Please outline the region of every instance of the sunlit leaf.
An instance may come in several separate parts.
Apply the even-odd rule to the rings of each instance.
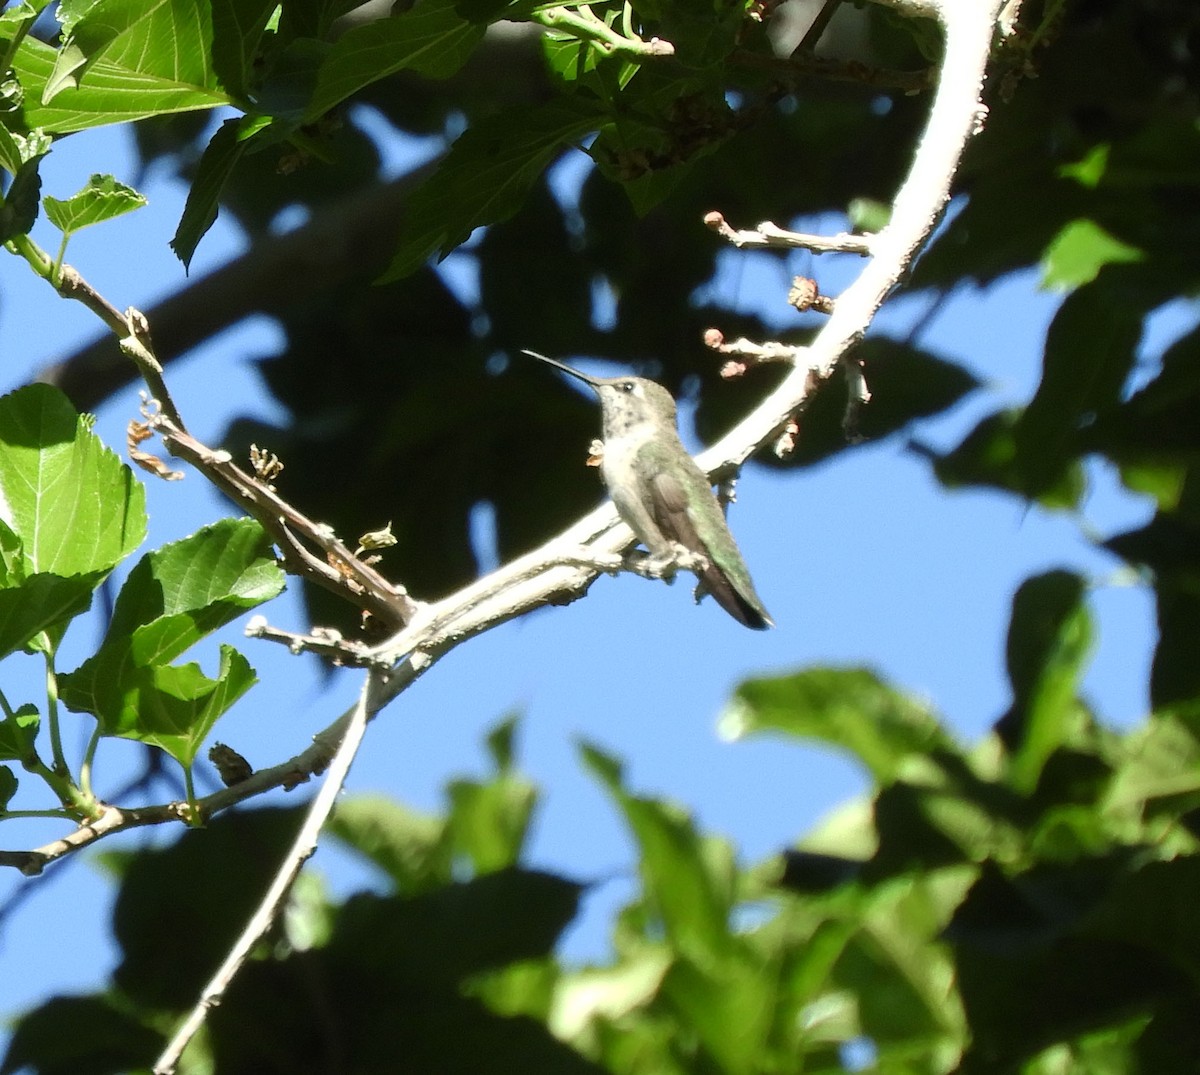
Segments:
[[[53,225],[65,234],[69,235],[91,225],[115,218],[146,205],[146,199],[143,195],[109,175],[92,175],[86,187],[69,199],[63,201],[47,195],[43,202],[47,217]]]

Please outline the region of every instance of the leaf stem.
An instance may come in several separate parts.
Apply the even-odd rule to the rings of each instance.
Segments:
[[[577,12],[564,7],[555,7],[533,13],[533,20],[548,29],[563,32],[592,43],[605,52],[622,55],[630,59],[639,61],[647,57],[669,56],[674,54],[674,46],[669,42],[656,38],[646,41],[635,35],[624,36],[613,29],[586,7]]]
[[[46,673],[47,719],[49,727],[53,758],[52,770],[57,776],[70,780],[71,776],[70,769],[63,750],[58,705],[59,692],[54,657],[54,649],[45,631],[39,635],[39,641],[43,649]]]
[[[6,820],[36,818],[73,819],[73,812],[62,809],[48,810],[16,810],[0,812],[0,817]]]
[[[25,259],[35,273],[53,284],[55,280],[54,263],[47,253],[27,235],[18,235],[11,238],[6,244],[12,252]]]
[[[90,801],[94,800],[91,777],[94,759],[101,736],[101,727],[98,719],[88,743],[80,768],[79,787],[84,796]]]
[[[70,237],[69,233],[63,232],[57,256],[54,261],[51,267],[51,274],[49,278],[52,285],[57,289],[61,287],[62,273],[62,269]]]
[[[185,820],[191,827],[199,827],[203,825],[203,812],[197,800],[194,784],[192,765],[184,766],[185,793],[188,809]]]

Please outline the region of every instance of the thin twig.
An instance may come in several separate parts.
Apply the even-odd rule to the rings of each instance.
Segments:
[[[346,546],[327,526],[310,519],[281,497],[270,485],[238,467],[226,451],[211,449],[186,432],[166,415],[147,413],[148,425],[162,436],[164,445],[175,455],[191,463],[232,500],[259,521],[279,549],[287,568],[376,616],[393,630],[414,619],[420,606],[403,587],[389,581]],[[297,533],[325,554],[324,560],[313,554],[298,537]]]
[[[157,1075],[171,1075],[187,1045],[202,1025],[210,1009],[219,1002],[236,974],[259,940],[269,931],[303,865],[316,850],[320,833],[333,809],[364,736],[368,722],[378,707],[376,696],[380,687],[380,675],[371,671],[366,678],[358,702],[354,707],[323,784],[311,804],[302,825],[260,904],[217,971],[204,989],[199,1000],[157,1060],[152,1070]]]
[[[807,249],[817,253],[844,252],[866,257],[872,253],[873,236],[842,233],[831,236],[795,232],[781,228],[769,221],[762,222],[753,229],[738,230],[729,225],[721,213],[715,210],[707,213],[704,218],[704,224],[738,248],[749,247],[795,249]]]

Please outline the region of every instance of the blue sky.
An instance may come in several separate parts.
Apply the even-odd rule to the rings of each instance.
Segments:
[[[522,712],[519,758],[544,795],[531,847],[533,863],[599,882],[564,950],[576,959],[603,955],[608,917],[629,889],[634,859],[616,813],[577,761],[581,736],[625,758],[632,787],[688,805],[703,828],[728,836],[748,863],[796,839],[826,811],[865,788],[861,773],[846,759],[784,740],[723,741],[715,728],[723,703],[739,679],[823,664],[872,667],[899,686],[931,701],[964,742],[979,738],[1008,705],[1003,652],[1009,602],[1021,580],[1051,567],[1070,566],[1092,579],[1098,642],[1086,683],[1089,700],[1104,721],[1126,727],[1145,714],[1147,673],[1154,634],[1151,592],[1082,535],[1115,533],[1147,520],[1151,506],[1122,492],[1112,474],[1094,466],[1082,518],[1052,513],[988,491],[941,489],[924,460],[893,438],[784,477],[748,468],[730,522],[778,629],[764,633],[744,630],[710,601],[694,607],[685,581],[671,587],[632,577],[599,579],[583,602],[535,613],[461,646],[399,698],[373,725],[349,781],[349,793],[384,792],[420,809],[437,810],[447,779],[486,770],[482,735],[506,713]],[[55,865],[0,933],[0,1019],[54,992],[84,992],[102,983],[115,957],[107,936],[112,891],[96,852]],[[1038,381],[1041,341],[1058,299],[1038,290],[1036,273],[1024,273],[984,291],[960,290],[921,337],[921,344],[967,366],[984,384],[952,412],[913,430],[926,444],[949,448],[986,412],[1027,399]],[[296,753],[354,697],[359,675],[344,670],[324,682],[311,664],[231,629],[223,637],[245,651],[263,683],[217,726],[217,735],[262,767]],[[183,186],[152,173],[144,187],[150,207],[76,237],[67,259],[116,305],[146,307],[186,282],[167,244],[183,206]],[[168,381],[192,431],[212,444],[235,413],[279,417],[249,361],[281,343],[275,326],[261,318],[229,331],[168,371]],[[98,333],[98,324],[82,306],[61,301],[16,258],[0,258],[0,386],[5,392]],[[101,131],[72,137],[57,146],[43,167],[43,192],[66,198],[100,170],[130,181],[135,169],[125,134]],[[728,253],[717,287],[746,308],[778,301],[791,271],[816,271],[825,291],[836,293],[856,266],[798,255],[786,274],[759,256]],[[147,482],[153,546],[185,535],[228,510],[195,473],[180,483]],[[221,221],[201,245],[191,273],[196,278],[240,251],[243,240]],[[103,408],[96,428],[107,443],[123,452],[125,422],[137,412],[133,388]],[[371,878],[343,855],[323,848],[312,864],[338,893]],[[36,698],[37,667],[19,655],[0,669],[10,699]],[[1192,316],[1180,305],[1157,317],[1143,347],[1148,363]],[[920,297],[894,300],[881,314],[876,329],[901,335],[926,309]],[[31,846],[62,832],[57,823],[6,823],[0,847]],[[106,742],[97,761],[100,783],[120,784],[132,748]],[[294,593],[263,610],[280,627],[305,628]],[[95,618],[75,638],[62,666],[73,667],[102,629]],[[109,850],[175,835],[143,831],[106,842]],[[453,285],[469,290],[471,272],[460,256],[446,265]],[[67,747],[81,748],[89,730],[68,713]],[[600,430],[579,429],[580,481],[596,481],[582,464],[587,444]],[[29,881],[0,873],[0,901]],[[395,167],[411,157],[412,144],[385,146]],[[215,643],[199,659],[212,670]],[[41,223],[34,238],[55,245]]]

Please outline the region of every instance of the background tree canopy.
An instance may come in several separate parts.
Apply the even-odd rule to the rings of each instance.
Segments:
[[[944,486],[998,489],[1018,502],[1075,512],[1098,465],[1154,507],[1142,528],[1091,536],[1153,590],[1158,626],[1144,723],[1121,733],[1098,722],[1080,690],[1094,635],[1090,577],[1047,569],[1013,595],[1005,656],[1012,704],[978,745],[962,746],[935,707],[861,667],[872,655],[744,681],[722,718],[728,734],[816,741],[855,757],[871,788],[794,846],[753,865],[679,806],[648,792],[592,734],[579,755],[638,849],[637,887],[613,923],[610,958],[582,968],[555,953],[594,881],[533,866],[527,853],[539,791],[521,770],[514,719],[498,724],[487,741],[488,773],[452,782],[437,815],[378,797],[349,797],[334,814],[328,836],[375,871],[375,885],[342,897],[302,875],[287,911],[210,1015],[179,1071],[1070,1072],[1185,1071],[1199,1063],[1200,931],[1195,924],[1200,754],[1200,518],[1193,470],[1200,447],[1200,337],[1194,312],[1166,352],[1138,361],[1148,319],[1200,283],[1200,12],[1190,0],[1025,0],[1016,27],[996,37],[985,95],[988,122],[963,156],[946,217],[902,284],[932,309],[1033,266],[1062,298],[1045,337],[1040,385],[1022,405],[987,414],[956,447],[923,447],[925,426],[979,386],[965,365],[907,335],[874,332],[857,348],[873,398],[846,437],[847,377],[833,375],[806,402],[790,456],[760,451],[754,464],[787,472],[906,435]],[[171,246],[188,265],[219,211],[245,231],[245,252],[146,309],[156,355],[165,367],[255,313],[275,319],[284,344],[258,364],[281,420],[269,423],[228,400],[219,442],[237,459],[266,444],[288,467],[276,483],[289,502],[348,538],[393,523],[383,571],[420,600],[448,595],[479,575],[479,506],[488,507],[501,563],[550,538],[598,500],[578,463],[596,412],[513,355],[519,348],[621,361],[694,403],[698,437],[712,442],[780,380],[769,363],[725,383],[704,332],[804,343],[823,323],[782,303],[790,261],[777,253],[781,292],[747,309],[727,285],[732,251],[700,223],[714,209],[737,227],[772,219],[814,231],[878,230],[914,156],[943,54],[936,4],[647,0],[555,6],[520,0],[423,0],[394,6],[325,1],[21,3],[0,17],[5,62],[0,239],[62,292],[61,260],[28,239],[40,214],[68,238],[138,206],[138,192],[103,176],[74,198],[39,199],[39,169],[54,140],[95,126],[132,124],[143,175],[171,171],[190,186]],[[246,658],[224,647],[216,680],[175,661],[195,642],[278,592],[283,580],[260,528],[228,518],[142,558],[117,595],[103,640],[40,707],[3,704],[0,798],[16,821],[38,777],[60,817],[94,821],[109,792],[90,789],[92,750],[100,737],[133,738],[191,773],[214,723],[254,682]],[[173,843],[106,855],[120,883],[113,922],[121,960],[103,991],[48,999],[16,1022],[1,1072],[148,1071],[259,900],[301,818],[290,805],[221,812]],[[44,371],[49,383],[0,400],[2,652],[53,652],[100,582],[141,542],[142,492],[72,411],[91,411],[138,374],[110,332]],[[84,767],[50,737],[57,704],[96,718]],[[357,632],[360,609],[314,586],[304,590],[311,622]],[[379,126],[419,147],[399,168],[380,151]],[[50,460],[81,489],[71,507],[47,476]]]

